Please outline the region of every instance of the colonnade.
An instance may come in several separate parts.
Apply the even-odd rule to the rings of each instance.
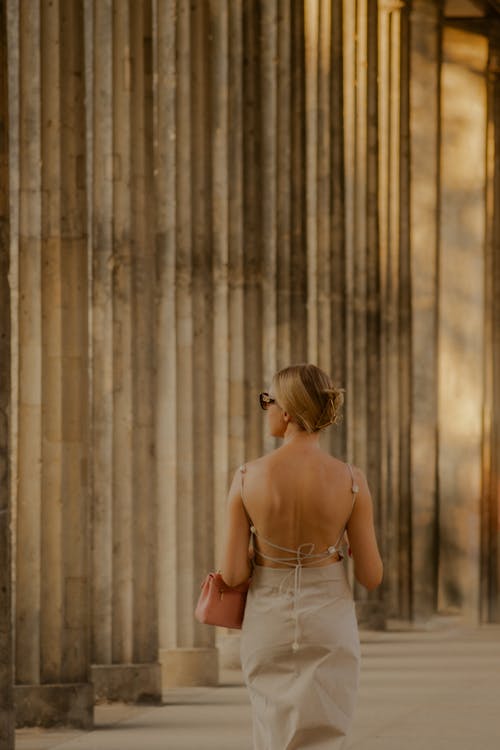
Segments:
[[[229,638],[195,622],[192,611],[204,573],[216,565],[222,545],[226,489],[238,464],[274,447],[258,409],[257,394],[286,363],[309,360],[327,369],[346,391],[345,422],[323,439],[326,449],[365,468],[373,493],[377,531],[385,565],[384,586],[370,594],[352,580],[360,624],[383,628],[391,618],[425,622],[438,613],[459,613],[473,620],[498,620],[499,309],[498,216],[499,173],[498,46],[496,39],[445,24],[440,3],[321,0],[198,0],[75,0],[34,3],[8,1],[10,97],[1,97],[3,129],[10,123],[9,171],[3,139],[0,217],[6,216],[10,182],[10,295],[1,296],[3,330],[11,341],[12,384],[2,355],[0,415],[10,391],[16,719],[21,723],[63,720],[89,726],[94,696],[125,699],[156,698],[171,685],[217,683],[219,650]],[[7,494],[0,501],[0,542],[6,539]],[[6,288],[7,231],[2,233],[2,286]],[[7,451],[4,421],[0,459]]]

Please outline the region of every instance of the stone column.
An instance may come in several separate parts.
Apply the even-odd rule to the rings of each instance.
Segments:
[[[93,107],[92,288],[93,311],[92,320],[92,406],[93,452],[92,553],[93,575],[92,676],[98,697],[125,700],[160,697],[158,655],[158,599],[155,587],[157,567],[157,509],[154,473],[154,359],[155,295],[153,150],[153,81],[152,6],[149,0],[131,3],[110,2],[94,4],[92,96]]]
[[[228,3],[228,41],[227,46],[228,60],[227,143],[228,257],[228,335],[229,339],[228,404],[229,433],[228,440],[228,471],[242,464],[246,458],[245,431],[245,400],[246,396],[245,377],[244,304],[244,252],[244,219],[243,215],[244,185],[243,153],[244,139],[243,85],[244,63],[242,9],[242,0]],[[225,498],[227,480],[224,489],[219,485],[214,486],[216,508],[215,515],[216,530],[220,528],[225,516]],[[223,491],[224,503],[220,498],[219,491]],[[226,30],[221,23],[220,34]]]
[[[347,386],[347,321],[346,236],[345,165],[344,153],[345,137],[343,124],[344,110],[343,62],[344,58],[343,31],[343,8],[341,2],[336,2],[332,4],[331,51],[331,107],[329,125],[331,133],[331,146],[330,173],[336,178],[331,181],[331,215],[329,243],[330,249],[331,293],[330,297],[331,313],[331,374],[336,384],[342,387]],[[347,456],[347,418],[342,425],[331,431],[331,449],[334,455]],[[350,398],[347,394],[347,415]]]
[[[291,313],[291,219],[292,155],[292,130],[293,126],[291,89],[292,83],[292,8],[289,0],[278,2],[277,57],[277,139],[276,220],[277,251],[276,256],[276,274],[280,281],[277,285],[276,296],[276,370],[291,363],[291,342],[292,336]]]
[[[439,379],[438,424],[440,445],[439,458],[439,547],[438,612],[456,612],[476,623],[479,615],[479,593],[477,583],[479,574],[482,441],[482,411],[484,400],[481,372],[484,359],[484,279],[485,214],[484,210],[487,120],[486,70],[488,54],[488,40],[476,34],[445,28],[443,38],[443,57],[441,83],[442,109],[441,126],[439,296]]]
[[[215,513],[214,536],[216,554],[220,553],[223,542],[222,533],[225,517],[225,504],[229,467],[229,347],[229,319],[228,315],[229,295],[229,176],[228,172],[229,98],[229,11],[226,2],[216,0],[210,4],[210,37],[212,41],[212,77],[210,82],[213,93],[212,119],[210,124],[212,160],[212,177],[211,192],[213,259],[213,353],[214,375],[214,438],[212,458],[214,469],[214,509]]]
[[[305,173],[303,177],[306,209],[307,315],[307,358],[332,374],[337,385],[345,386],[347,370],[345,363],[346,288],[345,267],[346,248],[344,232],[344,135],[342,119],[343,113],[343,14],[342,2],[304,2],[304,23],[305,107],[303,116],[305,127]],[[335,428],[321,438],[324,446],[340,455],[345,455],[345,428]],[[353,19],[352,8],[345,8],[347,27]]]
[[[347,457],[365,471],[372,490],[379,538],[384,529],[380,490],[380,360],[380,289],[378,247],[378,174],[377,35],[377,3],[367,0],[357,4],[344,2],[344,126],[345,148],[345,248],[346,299],[347,313],[346,382]],[[382,590],[369,594],[353,581],[359,606],[358,612],[361,620],[376,626],[383,622]]]
[[[309,362],[318,363],[318,288],[317,225],[318,209],[317,205],[318,189],[317,181],[318,163],[318,85],[319,19],[320,3],[315,0],[305,0],[304,5],[305,72],[305,92],[306,166],[305,180],[306,214],[307,278],[307,358]]]
[[[261,127],[261,228],[263,314],[262,327],[262,382],[270,384],[273,375],[276,370],[278,342],[277,337],[277,289],[278,285],[277,210],[277,186],[278,116],[277,109],[278,97],[278,0],[271,0],[261,4],[260,35],[261,46],[260,57]],[[264,430],[264,444],[268,449],[274,447],[274,441],[267,437]]]
[[[437,320],[438,218],[436,208],[438,204],[439,134],[440,20],[440,5],[430,0],[416,0],[411,4],[410,19],[410,100],[409,104],[410,154],[411,313],[412,317],[411,338],[412,389],[411,440],[412,554],[412,572],[413,586],[412,615],[414,619],[426,618],[434,613],[436,604],[437,548],[438,541],[436,525],[437,495],[436,479],[437,473]]]
[[[399,209],[400,216],[399,225],[400,239],[399,262],[399,282],[397,291],[399,324],[398,330],[399,370],[398,382],[399,400],[399,470],[395,490],[399,499],[398,508],[398,558],[399,562],[398,605],[402,617],[409,620],[411,616],[412,588],[411,544],[411,370],[412,366],[411,349],[411,268],[410,245],[410,48],[409,40],[410,32],[410,5],[406,3],[400,14],[400,46],[401,66],[400,103],[400,132],[401,136],[399,192],[400,196]]]
[[[234,361],[238,363],[237,355],[242,342],[230,340],[231,325],[229,311],[231,294],[229,283],[232,273],[230,267],[230,225],[229,221],[230,163],[238,168],[241,164],[241,153],[230,155],[229,105],[235,91],[230,86],[230,75],[234,73],[229,51],[230,39],[229,27],[231,11],[225,0],[213,0],[210,4],[209,30],[210,54],[213,64],[211,69],[210,86],[213,93],[210,124],[212,166],[211,185],[211,207],[213,256],[212,265],[213,302],[213,423],[214,435],[212,451],[214,514],[214,542],[215,560],[220,559],[224,538],[227,485],[229,473],[230,439],[230,410],[234,409],[231,399],[232,389],[229,381],[230,363],[230,351],[234,345],[235,350]],[[217,631],[216,640],[220,652],[230,652],[234,639],[229,631]],[[232,15],[241,17],[241,5],[237,2],[233,7]],[[235,44],[240,43],[237,25]],[[241,315],[240,309],[234,309],[235,316]]]
[[[379,70],[378,83],[379,139],[379,169],[378,192],[380,242],[379,247],[381,322],[380,372],[381,378],[380,410],[381,434],[379,463],[382,533],[385,544],[384,557],[384,586],[386,594],[386,615],[393,617],[402,617],[400,592],[405,589],[405,577],[408,573],[407,565],[401,565],[400,551],[409,540],[404,539],[401,526],[402,507],[409,499],[402,497],[399,488],[403,442],[401,414],[403,406],[400,378],[407,364],[400,346],[403,330],[400,309],[400,290],[403,283],[403,265],[400,259],[403,248],[401,222],[405,193],[400,187],[406,171],[406,165],[402,158],[402,98],[404,88],[407,84],[402,66],[406,38],[401,16],[405,13],[404,3],[392,0],[379,4],[378,48]]]
[[[155,457],[154,434],[154,382],[155,360],[154,351],[155,291],[153,142],[153,87],[152,4],[150,0],[131,3],[131,44],[132,72],[131,86],[133,94],[131,131],[132,255],[133,284],[132,289],[132,337],[134,374],[133,387],[134,421],[132,446],[133,456],[133,502],[134,526],[132,564],[133,569],[134,623],[133,656],[134,663],[153,665],[157,662],[158,644],[156,580],[157,568],[156,520],[157,510],[154,479]],[[154,665],[152,670],[160,672]]]
[[[498,478],[500,474],[500,257],[498,250],[500,243],[500,31],[497,25],[497,34],[490,36],[490,43],[487,75],[488,95],[488,121],[486,151],[486,217],[485,270],[485,368],[483,424],[483,470],[482,481],[483,493],[481,515],[481,557],[480,616],[481,622],[500,622],[500,538],[499,485]]]
[[[184,341],[186,366],[190,355],[191,363],[192,391],[178,399],[179,434],[183,433],[184,409],[193,421],[186,433],[193,440],[190,446],[192,465],[189,469],[192,473],[191,533],[192,543],[192,579],[188,582],[192,588],[192,612],[196,602],[204,572],[215,566],[213,542],[207,545],[207,538],[214,539],[214,469],[213,442],[206,437],[214,430],[213,394],[215,385],[214,376],[216,346],[220,343],[213,340],[214,289],[213,278],[218,269],[213,257],[213,192],[211,152],[214,134],[211,129],[211,68],[206,62],[211,59],[210,32],[210,5],[205,2],[196,2],[192,10],[190,47],[191,59],[191,142],[190,146],[191,182],[189,193],[196,196],[190,207],[191,228],[185,232],[184,262],[190,262],[190,269],[185,268],[191,275],[191,285],[184,288],[184,293],[191,296],[192,324],[191,354],[187,353],[188,339]],[[194,638],[199,646],[210,651],[213,647],[213,633],[192,618],[193,627],[189,638]],[[186,538],[187,529],[183,529],[181,538]],[[191,231],[191,249],[187,241]],[[183,125],[178,122],[178,134]],[[182,555],[178,563],[182,570]]]
[[[8,81],[7,52],[7,3],[3,0],[0,4],[0,130],[2,134],[0,141],[0,746],[6,750],[13,750],[15,721],[13,691],[13,663],[11,577],[10,481],[9,464],[10,372],[11,363],[10,296],[8,275],[9,271],[10,238],[9,223],[9,136]]]
[[[91,542],[92,593],[91,659],[94,664],[110,664],[112,660],[113,612],[113,546],[110,542],[113,536],[113,404],[114,400],[113,385],[113,264],[113,178],[115,157],[113,151],[113,96],[112,75],[113,67],[110,63],[112,45],[113,9],[112,0],[105,0],[94,4],[93,84],[91,91],[93,95],[92,210],[92,360],[91,478],[92,482]]]
[[[208,58],[208,15],[212,5],[180,1],[158,3],[157,60],[159,80],[166,84],[157,97],[158,211],[157,266],[160,272],[158,282],[158,373],[165,375],[165,380],[157,383],[162,416],[168,420],[169,429],[157,424],[157,483],[161,537],[159,546],[160,588],[160,614],[159,651],[163,688],[176,685],[215,684],[218,679],[218,662],[213,630],[196,622],[192,614],[205,572],[214,565],[212,544],[213,492],[211,438],[213,427],[211,420],[212,381],[209,376],[211,357],[211,278],[209,272],[210,242],[210,196],[208,161],[210,152],[207,99],[210,82],[206,62]],[[216,293],[217,325],[223,323],[220,293],[224,291],[224,276],[220,276],[220,263],[215,263],[219,287]],[[224,235],[225,225],[216,226],[217,258],[226,253]],[[174,313],[175,327],[166,316],[169,310]],[[226,33],[223,20],[221,28],[213,29],[217,34]],[[191,198],[193,191],[198,198],[194,203]],[[212,140],[212,148],[217,148],[218,142]]]
[[[292,363],[307,361],[308,353],[307,326],[303,323],[306,318],[308,292],[307,277],[307,255],[305,251],[307,230],[305,190],[306,153],[304,115],[306,106],[305,95],[305,24],[303,0],[291,0],[291,51],[290,55],[291,75],[291,89],[290,93],[292,125],[291,132],[291,244],[290,277],[291,335],[290,350]]]
[[[15,613],[16,641],[16,679],[18,683],[35,684],[39,681],[40,659],[40,557],[41,479],[42,419],[41,326],[42,319],[41,300],[41,158],[41,105],[40,16],[37,8],[29,11],[26,3],[21,3],[19,11],[19,85],[22,92],[19,117],[20,162],[18,280],[20,292],[18,312],[19,329],[18,396],[18,477],[16,517],[16,539],[17,543]]]
[[[383,306],[380,284],[379,209],[378,199],[379,191],[379,175],[378,68],[378,0],[368,0],[366,11],[367,34],[366,41],[367,84],[366,113],[366,250],[360,245],[361,253],[366,252],[366,408],[366,469],[374,502],[375,522],[379,543],[383,549],[385,545],[386,498],[382,493],[381,488],[383,442],[381,408],[382,392],[381,321]],[[384,603],[384,586],[369,595],[365,610],[370,626],[383,629],[385,620]],[[358,77],[363,75],[358,68]]]
[[[346,352],[347,376],[345,385],[347,393],[345,414],[348,427],[347,454],[366,471],[366,423],[367,405],[366,382],[366,307],[366,193],[367,180],[366,169],[366,154],[367,48],[367,4],[365,0],[357,5],[345,0],[343,5],[344,89],[345,186],[346,264],[346,298],[347,314],[346,327],[348,344]]]
[[[133,260],[131,158],[132,149],[131,120],[132,98],[131,19],[131,3],[113,3],[113,20],[111,46],[106,48],[107,64],[112,60],[113,76],[112,86],[113,193],[113,384],[114,388],[113,409],[113,471],[112,478],[113,512],[112,532],[114,548],[113,561],[112,611],[113,617],[111,647],[113,664],[133,663],[134,617],[133,578],[133,528],[134,524],[133,469],[133,407],[133,386],[134,364],[132,334],[132,318]],[[93,90],[98,91],[99,83],[96,79]],[[99,138],[99,131],[95,132],[95,143]]]
[[[306,196],[308,286],[308,314],[308,360],[330,372],[332,368],[332,344],[331,295],[332,273],[331,219],[332,185],[338,178],[332,179],[332,146],[331,115],[332,103],[339,92],[332,89],[332,72],[334,61],[332,53],[332,33],[333,23],[339,23],[338,12],[332,19],[332,2],[316,2],[312,1],[304,4],[305,18],[304,22],[306,82],[305,94],[306,162],[305,186]],[[339,247],[341,255],[343,248]]]
[[[156,112],[157,130],[155,134],[157,174],[157,219],[156,256],[157,282],[156,359],[157,363],[155,439],[156,447],[156,490],[158,506],[158,578],[159,654],[176,646],[178,611],[177,584],[177,560],[179,540],[177,533],[177,417],[176,408],[177,386],[177,340],[174,322],[176,317],[176,254],[177,216],[175,196],[176,192],[177,150],[176,134],[177,112],[177,0],[158,2],[156,36],[158,83],[156,94]]]
[[[29,2],[20,5],[20,70],[21,98],[20,123],[21,161],[19,277],[19,410],[16,611],[16,717],[19,724],[66,722],[87,728],[93,724],[93,691],[88,674],[88,546],[87,523],[88,499],[87,472],[88,419],[87,414],[87,284],[83,10],[81,2],[43,4],[38,11]]]
[[[261,15],[262,3],[242,3],[243,53],[246,63],[243,67],[243,170],[244,174],[243,213],[244,253],[243,259],[244,287],[244,366],[246,385],[246,401],[250,394],[269,387],[262,377],[263,354],[261,333],[263,329],[263,306],[261,273],[263,257],[261,251],[261,207],[259,198],[262,187],[259,167],[262,157],[261,129],[262,101],[260,94]],[[249,459],[263,453],[262,417],[248,400],[245,405],[245,458]]]

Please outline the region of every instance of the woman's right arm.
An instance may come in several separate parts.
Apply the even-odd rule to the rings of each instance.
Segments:
[[[382,582],[383,576],[383,564],[378,547],[375,533],[373,507],[373,502],[366,478],[360,469],[354,468],[354,474],[355,480],[358,485],[359,489],[352,513],[347,526],[348,539],[354,565],[354,574],[357,581],[369,591],[376,589]]]

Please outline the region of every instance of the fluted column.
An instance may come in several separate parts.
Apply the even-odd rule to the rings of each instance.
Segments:
[[[228,258],[228,305],[227,309],[229,346],[228,397],[228,471],[238,466],[245,460],[245,351],[244,328],[244,235],[243,216],[244,184],[243,155],[244,122],[243,103],[243,45],[242,0],[236,0],[228,5],[228,69],[226,74],[228,83],[227,120],[227,141]],[[215,520],[217,539],[222,542],[220,529],[225,515],[225,504],[219,494],[222,489],[220,485],[214,485],[216,508]],[[221,24],[220,33],[224,33],[225,29]],[[227,490],[227,478],[223,491]]]
[[[105,50],[107,65],[112,61],[113,77],[112,124],[113,152],[113,176],[115,180],[113,195],[113,380],[114,392],[113,415],[113,471],[112,478],[113,510],[112,533],[114,546],[112,599],[113,625],[111,645],[113,663],[129,663],[133,662],[134,618],[133,581],[134,575],[132,554],[134,517],[133,510],[133,411],[134,403],[133,399],[132,298],[133,278],[132,240],[131,129],[132,88],[131,29],[131,3],[113,3],[113,18],[111,48]],[[95,91],[100,82],[95,80]]]
[[[366,261],[366,406],[366,470],[374,500],[376,533],[382,547],[385,543],[386,534],[385,523],[385,509],[386,499],[382,492],[382,455],[385,448],[383,444],[381,411],[382,395],[381,338],[381,322],[383,306],[381,295],[379,229],[379,151],[378,72],[378,1],[368,0],[366,11],[367,17],[366,62],[367,66],[366,133]],[[382,628],[385,622],[384,587],[380,587],[377,591],[369,594],[365,610],[371,627]]]
[[[3,0],[0,4],[0,130],[2,134],[0,141],[0,746],[6,750],[14,750],[14,728],[15,724],[13,692],[13,646],[11,622],[12,613],[11,586],[12,567],[11,562],[9,439],[10,423],[9,419],[11,350],[9,271],[10,241],[9,218],[9,120],[8,95],[7,38],[7,3]]]
[[[277,252],[276,273],[281,282],[277,285],[276,336],[276,366],[278,370],[291,362],[291,340],[292,336],[291,323],[291,236],[292,136],[293,121],[292,116],[292,98],[290,94],[292,82],[292,69],[291,62],[293,51],[292,31],[293,13],[291,2],[287,0],[281,0],[278,4],[277,61],[277,142],[276,221]]]
[[[210,183],[209,164],[211,149],[220,149],[225,126],[223,119],[212,143],[207,96],[211,85],[207,63],[209,46],[209,15],[214,9],[212,4],[181,1],[158,3],[157,60],[159,79],[166,85],[157,97],[158,220],[157,253],[159,313],[157,319],[158,373],[166,378],[157,382],[161,415],[169,421],[168,431],[157,422],[157,474],[159,526],[163,536],[159,541],[160,597],[159,657],[162,668],[162,686],[217,683],[218,663],[213,630],[194,621],[193,613],[202,577],[214,565],[213,536],[213,423],[211,363],[216,361],[223,380],[217,385],[217,404],[227,385],[225,341],[212,341],[212,293],[217,331],[225,330],[227,254],[225,172],[223,159]],[[211,261],[211,199],[214,188],[219,210],[213,236],[215,255],[212,292]],[[214,38],[224,35],[227,50],[227,25],[223,19],[212,18]],[[220,66],[228,63],[218,58],[213,75],[226,75]],[[216,418],[225,435],[224,410]],[[168,310],[174,314],[175,326],[167,317]],[[219,471],[215,486],[222,489]],[[216,115],[224,118],[223,110]]]
[[[381,327],[380,371],[381,375],[380,414],[381,426],[380,481],[381,514],[385,547],[384,561],[385,565],[386,614],[395,617],[407,615],[404,603],[409,594],[408,563],[401,560],[401,555],[409,540],[404,531],[403,522],[404,509],[409,501],[408,495],[400,493],[399,478],[401,474],[402,456],[408,441],[404,428],[404,411],[407,406],[401,383],[404,378],[408,379],[407,354],[402,350],[401,343],[406,330],[406,322],[402,314],[400,291],[404,283],[405,266],[400,256],[408,251],[401,228],[407,197],[404,188],[407,172],[407,163],[403,155],[404,95],[407,84],[407,76],[403,66],[407,39],[404,22],[406,13],[403,2],[396,0],[384,0],[379,6],[378,43],[379,73],[378,79],[379,115],[379,178],[378,182]]]
[[[318,162],[318,88],[319,26],[320,3],[315,0],[304,0],[304,13],[305,65],[306,69],[305,78],[306,167],[305,181],[306,191],[307,295],[307,357],[310,362],[318,362],[318,295],[317,218],[318,212],[317,208],[318,188],[317,184]],[[323,66],[326,61],[322,58]]]
[[[344,56],[343,33],[343,3],[338,1],[332,3],[331,40],[331,97],[329,127],[331,134],[331,174],[336,176],[331,182],[330,210],[331,214],[330,233],[327,241],[331,250],[331,293],[330,297],[331,313],[331,360],[330,371],[336,385],[346,387],[348,382],[347,375],[347,315],[346,236],[345,169],[344,149],[345,145],[344,122],[344,103],[343,66]],[[347,456],[347,420],[344,418],[343,424],[330,432],[330,446],[334,455]],[[347,405],[351,401],[348,395]]]
[[[243,169],[244,173],[243,212],[244,254],[243,258],[244,290],[244,369],[248,395],[270,387],[262,376],[262,355],[263,306],[261,273],[262,261],[260,238],[261,208],[259,198],[261,187],[259,168],[262,156],[261,129],[262,101],[260,95],[260,75],[261,3],[242,3],[243,53],[246,63],[243,67]],[[261,416],[251,403],[245,403],[245,458],[249,459],[262,453],[263,448],[262,421]]]
[[[366,467],[366,414],[367,406],[365,357],[366,351],[366,319],[364,302],[366,298],[366,152],[367,50],[367,1],[355,4],[345,0],[343,5],[344,89],[345,187],[346,264],[345,268],[347,316],[346,325],[348,345],[346,352],[347,370],[346,390],[348,394],[346,404],[346,419],[349,426],[347,452],[361,466]]]
[[[177,594],[177,564],[179,540],[177,533],[177,413],[176,409],[177,379],[177,337],[174,322],[176,317],[176,295],[175,291],[177,215],[175,198],[176,186],[177,146],[176,142],[177,96],[176,29],[177,0],[167,0],[158,3],[156,37],[158,76],[158,84],[156,100],[157,126],[155,137],[157,152],[157,226],[156,249],[157,284],[156,357],[157,361],[155,438],[157,459],[155,473],[158,504],[158,579],[159,651],[174,648],[177,642],[179,608]]]
[[[152,3],[148,0],[137,2],[114,2],[94,3],[93,32],[93,66],[90,81],[93,97],[92,212],[92,374],[92,600],[92,675],[98,697],[132,700],[145,696],[158,698],[160,692],[158,654],[158,599],[155,587],[157,568],[157,513],[154,450],[155,295],[153,148],[153,84]]]
[[[113,25],[112,0],[95,3],[93,23],[95,31],[93,57],[93,73],[99,87],[93,87],[93,179],[92,224],[93,228],[92,281],[92,433],[91,449],[92,505],[92,622],[91,639],[92,661],[98,664],[112,663],[113,609],[112,593],[113,587],[113,545],[108,542],[113,536],[113,301],[113,110],[112,67],[109,63]]]
[[[87,523],[88,502],[87,285],[83,16],[82,2],[66,3],[21,4],[19,33],[21,106],[20,115],[19,335],[19,400],[16,595],[16,680],[17,722],[22,723],[48,723],[64,721],[87,727],[93,723],[93,690],[89,680],[88,534]]]
[[[157,567],[156,522],[157,507],[154,478],[154,398],[153,394],[155,363],[154,345],[155,299],[154,210],[153,149],[153,86],[152,5],[150,0],[131,3],[131,38],[132,76],[131,85],[134,97],[132,105],[132,158],[131,163],[132,207],[132,235],[131,240],[133,277],[132,298],[132,334],[134,373],[133,389],[134,421],[132,448],[133,452],[134,544],[132,558],[134,589],[134,619],[133,660],[141,664],[151,664],[157,661],[157,600],[155,587]]]
[[[411,364],[412,370],[411,463],[413,618],[426,618],[434,612],[436,603],[437,545],[436,525],[437,495],[436,480],[437,468],[437,320],[438,218],[436,208],[438,201],[439,129],[440,25],[440,9],[438,4],[430,0],[416,0],[411,4],[410,21],[410,101],[409,106],[410,160],[411,314]]]
[[[439,457],[439,513],[438,517],[440,544],[438,590],[438,608],[440,612],[459,612],[468,619],[477,623],[479,615],[479,593],[477,583],[480,552],[480,518],[482,446],[482,410],[484,401],[482,379],[478,377],[478,364],[484,362],[484,271],[485,221],[484,200],[486,177],[486,70],[488,55],[488,39],[472,33],[445,28],[443,37],[440,188],[439,317],[438,325],[439,377],[438,425],[440,446]]]
[[[305,103],[305,18],[303,0],[291,0],[291,89],[290,93],[292,125],[291,132],[291,248],[290,271],[290,297],[291,339],[290,343],[291,363],[307,361],[308,352],[307,333],[307,318],[306,314],[308,290],[307,281],[307,254],[304,250],[306,243],[306,210],[305,191],[306,153],[304,119]]]
[[[230,426],[229,422],[230,400],[230,388],[229,383],[230,361],[229,276],[229,258],[230,252],[229,229],[229,78],[231,67],[229,57],[229,33],[230,11],[225,1],[216,0],[210,4],[210,37],[213,41],[213,63],[211,85],[213,93],[213,102],[211,126],[212,180],[211,188],[212,192],[213,292],[213,342],[214,388],[213,420],[214,428],[213,458],[214,472],[213,480],[214,502],[214,540],[216,555],[221,553],[225,515],[225,499],[229,469]],[[235,349],[239,344],[235,341]],[[234,158],[240,159],[240,154]]]
[[[480,616],[482,622],[500,622],[500,520],[499,503],[500,487],[499,483],[500,469],[500,255],[498,251],[500,243],[500,130],[500,30],[497,24],[497,34],[491,36],[487,73],[488,97],[488,121],[486,151],[486,211],[485,300],[484,361],[485,365],[483,427],[483,471],[482,482],[483,492],[481,513]]]
[[[407,619],[411,618],[412,596],[411,533],[411,374],[412,370],[411,349],[411,270],[410,243],[410,63],[411,58],[409,41],[410,29],[410,4],[406,2],[400,14],[400,23],[401,35],[400,40],[401,72],[400,97],[400,132],[401,136],[399,193],[400,197],[399,209],[400,219],[399,280],[397,292],[398,306],[398,348],[400,357],[398,382],[399,402],[399,472],[394,489],[399,498],[397,527],[399,570],[400,576],[398,584],[398,606],[402,617]],[[394,520],[387,528],[390,535]]]
[[[270,0],[262,4],[259,35],[261,43],[260,62],[261,119],[261,231],[262,307],[263,311],[262,330],[262,381],[269,384],[277,366],[277,312],[278,264],[277,229],[277,185],[278,115],[277,111],[278,95],[278,0]],[[272,447],[274,441],[264,438],[266,447]]]
[[[35,10],[28,14],[26,3],[21,3],[19,13],[19,86],[24,93],[20,103],[19,124],[20,158],[18,281],[21,290],[18,311],[19,324],[18,415],[18,476],[16,524],[17,547],[23,551],[16,563],[16,679],[17,683],[36,684],[39,678],[40,660],[40,558],[41,474],[41,428],[42,405],[41,382],[42,316],[41,301],[41,176],[39,167],[41,160],[41,103],[40,52],[39,45],[33,41],[40,38],[40,14]]]
[[[357,3],[343,2],[344,83],[345,208],[345,296],[347,309],[346,330],[346,383],[347,457],[366,471],[374,500],[376,525],[380,535],[383,531],[383,518],[380,489],[380,466],[381,434],[380,407],[381,392],[380,355],[380,321],[381,317],[380,278],[378,247],[378,109],[376,80],[378,67],[377,50],[377,3],[367,0]],[[371,595],[354,583],[361,620],[379,626],[383,620],[382,589]]]

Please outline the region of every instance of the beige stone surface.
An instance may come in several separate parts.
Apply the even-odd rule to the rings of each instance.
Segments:
[[[450,620],[437,620],[422,630],[403,629],[383,632],[362,631],[362,667],[359,700],[346,750],[497,750],[499,734],[498,709],[498,676],[500,668],[500,627],[496,625],[468,628]],[[221,674],[221,687],[180,688],[165,691],[163,706],[145,707],[111,704],[96,707],[96,729],[90,733],[20,730],[17,734],[17,750],[133,750],[239,750],[251,750],[251,717],[247,693],[238,670],[227,670]]]

